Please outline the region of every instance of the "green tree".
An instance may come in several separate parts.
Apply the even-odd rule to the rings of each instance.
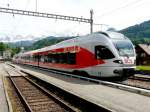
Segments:
[[[2,42],[0,42],[0,55],[2,56],[4,51],[6,50],[6,45]]]
[[[21,48],[19,47],[15,47],[17,48],[11,48],[12,52],[12,57],[16,54],[18,54],[21,50]]]

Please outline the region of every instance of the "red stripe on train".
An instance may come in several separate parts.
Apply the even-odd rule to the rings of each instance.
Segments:
[[[57,68],[72,69],[77,69],[89,67],[94,66],[101,64],[104,64],[105,63],[104,60],[98,59],[96,59],[94,54],[86,49],[82,48],[78,46],[75,47],[74,45],[73,47],[61,48],[53,50],[43,52],[37,53],[33,53],[37,55],[37,54],[42,55],[46,55],[51,52],[55,53],[66,52],[76,52],[76,64],[65,64],[55,63],[39,62],[39,65],[45,67],[53,67]],[[26,62],[32,64],[34,65],[38,63],[37,62],[33,62],[34,61],[30,62]]]

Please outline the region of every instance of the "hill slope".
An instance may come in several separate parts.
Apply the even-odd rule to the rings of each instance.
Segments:
[[[70,39],[75,37],[58,37],[50,36],[48,37],[47,37],[43,39],[39,40],[35,42],[29,47],[25,47],[25,50],[32,50],[41,48],[55,44],[64,40]]]
[[[122,30],[120,32],[124,34],[132,40],[135,44],[140,43],[150,43],[150,20],[148,21],[146,21],[140,24],[135,25]]]
[[[118,31],[124,34],[132,40],[134,44],[145,43],[150,43],[150,20],[148,21],[146,21],[140,24],[135,25],[127,28],[120,31]],[[22,41],[14,43],[10,43],[9,46],[11,47],[15,47],[13,46],[20,48],[20,47],[24,47],[26,51],[27,50],[32,50],[41,48],[46,46],[50,46],[51,45],[59,42],[65,40],[72,38],[75,38],[73,37],[58,37],[51,36],[44,38],[37,41]]]

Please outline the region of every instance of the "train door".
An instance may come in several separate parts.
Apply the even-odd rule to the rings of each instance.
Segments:
[[[96,45],[94,49],[95,53],[95,58],[97,61],[98,59],[100,63],[97,65],[96,66],[92,68],[92,72],[95,76],[99,76],[99,77],[104,75],[105,71],[106,73],[107,66],[111,66],[106,64],[108,63],[106,62],[110,61],[108,60],[114,58],[114,57],[113,53],[109,50],[110,49],[106,47],[108,46],[98,45],[97,46]],[[103,63],[100,62],[105,62]]]

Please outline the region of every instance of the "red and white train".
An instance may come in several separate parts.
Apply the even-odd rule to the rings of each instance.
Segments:
[[[18,54],[14,56],[13,61],[17,63],[27,64],[37,66],[53,69],[69,72],[71,72],[85,74],[92,76],[104,78],[115,77],[126,77],[130,76],[134,74],[136,56],[134,47],[131,41],[121,33],[120,33],[108,31],[104,32],[96,32],[92,34],[87,35],[63,41],[55,45],[50,46],[35,50]]]

